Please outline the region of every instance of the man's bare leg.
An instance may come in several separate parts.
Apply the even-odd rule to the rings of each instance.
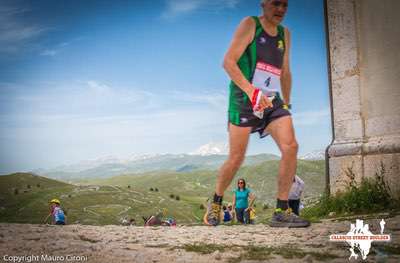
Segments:
[[[266,131],[269,132],[277,144],[281,152],[281,159],[279,167],[277,200],[277,208],[270,222],[270,226],[275,227],[306,227],[310,225],[309,221],[303,219],[292,213],[282,212],[288,210],[288,197],[290,189],[293,183],[293,179],[296,172],[297,164],[297,157],[298,145],[296,140],[291,116],[285,116],[271,122]]]
[[[291,116],[286,116],[278,119],[272,122],[266,129],[271,135],[277,144],[281,152],[281,159],[279,167],[278,178],[278,187],[277,198],[281,200],[288,200],[289,191],[293,183],[293,179],[295,175],[297,166],[297,159],[298,145],[295,136],[292,120]]]
[[[219,196],[223,196],[224,192],[231,182],[244,159],[249,139],[249,135],[251,131],[251,127],[241,127],[229,124],[229,154],[228,158],[224,163],[219,170],[218,178],[217,179],[215,193]]]
[[[215,193],[213,198],[209,204],[206,212],[203,218],[204,223],[207,225],[215,226],[219,224],[220,221],[222,200],[224,192],[231,182],[237,171],[242,163],[244,159],[249,139],[249,135],[251,131],[251,127],[241,127],[229,124],[229,154],[228,158],[221,167],[218,175],[216,184]]]

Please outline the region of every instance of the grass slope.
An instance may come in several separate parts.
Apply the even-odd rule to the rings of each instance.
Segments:
[[[164,210],[166,216],[171,216],[177,219],[178,223],[200,223],[204,210],[199,208],[214,191],[217,171],[204,171],[182,172],[160,171],[141,174],[123,175],[110,178],[83,181],[78,185],[73,185],[29,174],[16,174],[4,176],[0,176],[0,222],[41,223],[48,212],[48,201],[54,198],[59,198],[67,212],[69,223],[79,222],[85,224],[103,225],[108,224],[118,224],[123,217],[135,218],[138,223],[143,223],[141,216],[148,216]],[[257,197],[257,221],[261,222],[271,215],[271,211],[261,209],[266,202],[271,206],[275,204],[276,180],[279,162],[272,160],[260,164],[245,166],[238,173],[225,196],[225,201],[232,202],[232,190],[236,183],[237,178],[245,178]],[[298,168],[298,174],[306,182],[305,198],[316,197],[324,191],[324,161],[299,161]],[[15,188],[21,189],[18,194],[13,193]],[[27,190],[27,183],[32,187]],[[179,201],[175,197],[179,195]]]
[[[52,198],[59,197],[74,188],[73,186],[66,183],[54,180],[28,173],[15,173],[13,174],[0,176],[0,221],[4,222],[32,222],[39,223],[39,218],[44,218],[48,212],[48,203]]]
[[[115,185],[124,189],[129,186],[136,191],[147,191],[149,194],[149,201],[158,196],[171,200],[170,195],[179,195],[181,202],[176,202],[175,205],[179,205],[184,202],[191,206],[193,212],[191,221],[195,222],[197,218],[201,218],[204,211],[199,209],[201,203],[204,203],[213,193],[215,186],[217,171],[198,171],[185,173],[181,172],[152,172],[139,175],[123,175],[101,180],[85,181],[88,183],[99,185]],[[260,164],[245,166],[239,171],[231,185],[226,192],[224,200],[227,202],[232,202],[232,193],[238,178],[245,178],[249,186],[254,192],[257,198],[256,202],[257,208],[258,221],[262,221],[270,216],[271,212],[270,210],[263,211],[262,207],[266,204],[270,207],[274,207],[277,185],[277,178],[279,162],[274,160],[264,162]],[[298,175],[305,181],[306,187],[304,195],[305,199],[315,199],[322,194],[325,187],[325,176],[324,178],[325,165],[324,161],[307,161],[299,160],[298,165]],[[172,213],[178,208],[167,202],[162,205],[167,209],[167,213]],[[149,188],[157,188],[159,192],[152,192]],[[157,208],[162,209],[158,205]]]

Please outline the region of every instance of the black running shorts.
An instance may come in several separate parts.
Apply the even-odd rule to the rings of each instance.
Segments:
[[[268,136],[269,134],[264,132],[265,128],[273,121],[284,116],[291,116],[291,113],[287,110],[282,108],[284,104],[281,98],[277,97],[272,102],[274,106],[271,108],[266,108],[264,111],[263,118],[261,119],[255,116],[252,112],[248,112],[240,113],[240,122],[238,125],[232,124],[240,127],[252,127],[251,133],[259,132],[261,138]]]

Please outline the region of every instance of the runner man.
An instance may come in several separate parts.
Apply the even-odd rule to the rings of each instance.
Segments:
[[[230,87],[229,112],[229,140],[230,148],[228,158],[219,170],[214,196],[209,205],[203,220],[205,224],[215,226],[220,223],[221,207],[224,192],[229,185],[244,159],[250,133],[258,132],[261,138],[270,134],[278,146],[281,152],[281,159],[279,168],[277,202],[276,208],[269,226],[278,227],[304,227],[309,226],[309,222],[293,214],[288,207],[288,196],[296,170],[298,145],[295,136],[290,111],[291,74],[289,64],[290,35],[288,29],[280,25],[286,13],[288,5],[288,0],[262,0],[261,5],[263,13],[261,17],[247,17],[243,19],[235,33],[231,44],[224,58],[224,68],[232,80]]]

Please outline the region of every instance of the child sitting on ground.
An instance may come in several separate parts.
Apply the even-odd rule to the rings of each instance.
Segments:
[[[255,224],[256,212],[256,211],[254,207],[250,207],[252,208],[249,208],[249,223],[251,224]]]
[[[230,222],[232,219],[231,213],[228,208],[224,205],[223,208],[223,215],[224,213],[223,222],[225,223]]]
[[[50,212],[49,214],[44,221],[45,224],[50,216],[51,218],[52,216],[52,224],[59,225],[65,225],[66,223],[66,216],[63,210],[60,206],[60,201],[57,199],[52,199],[50,202]]]

